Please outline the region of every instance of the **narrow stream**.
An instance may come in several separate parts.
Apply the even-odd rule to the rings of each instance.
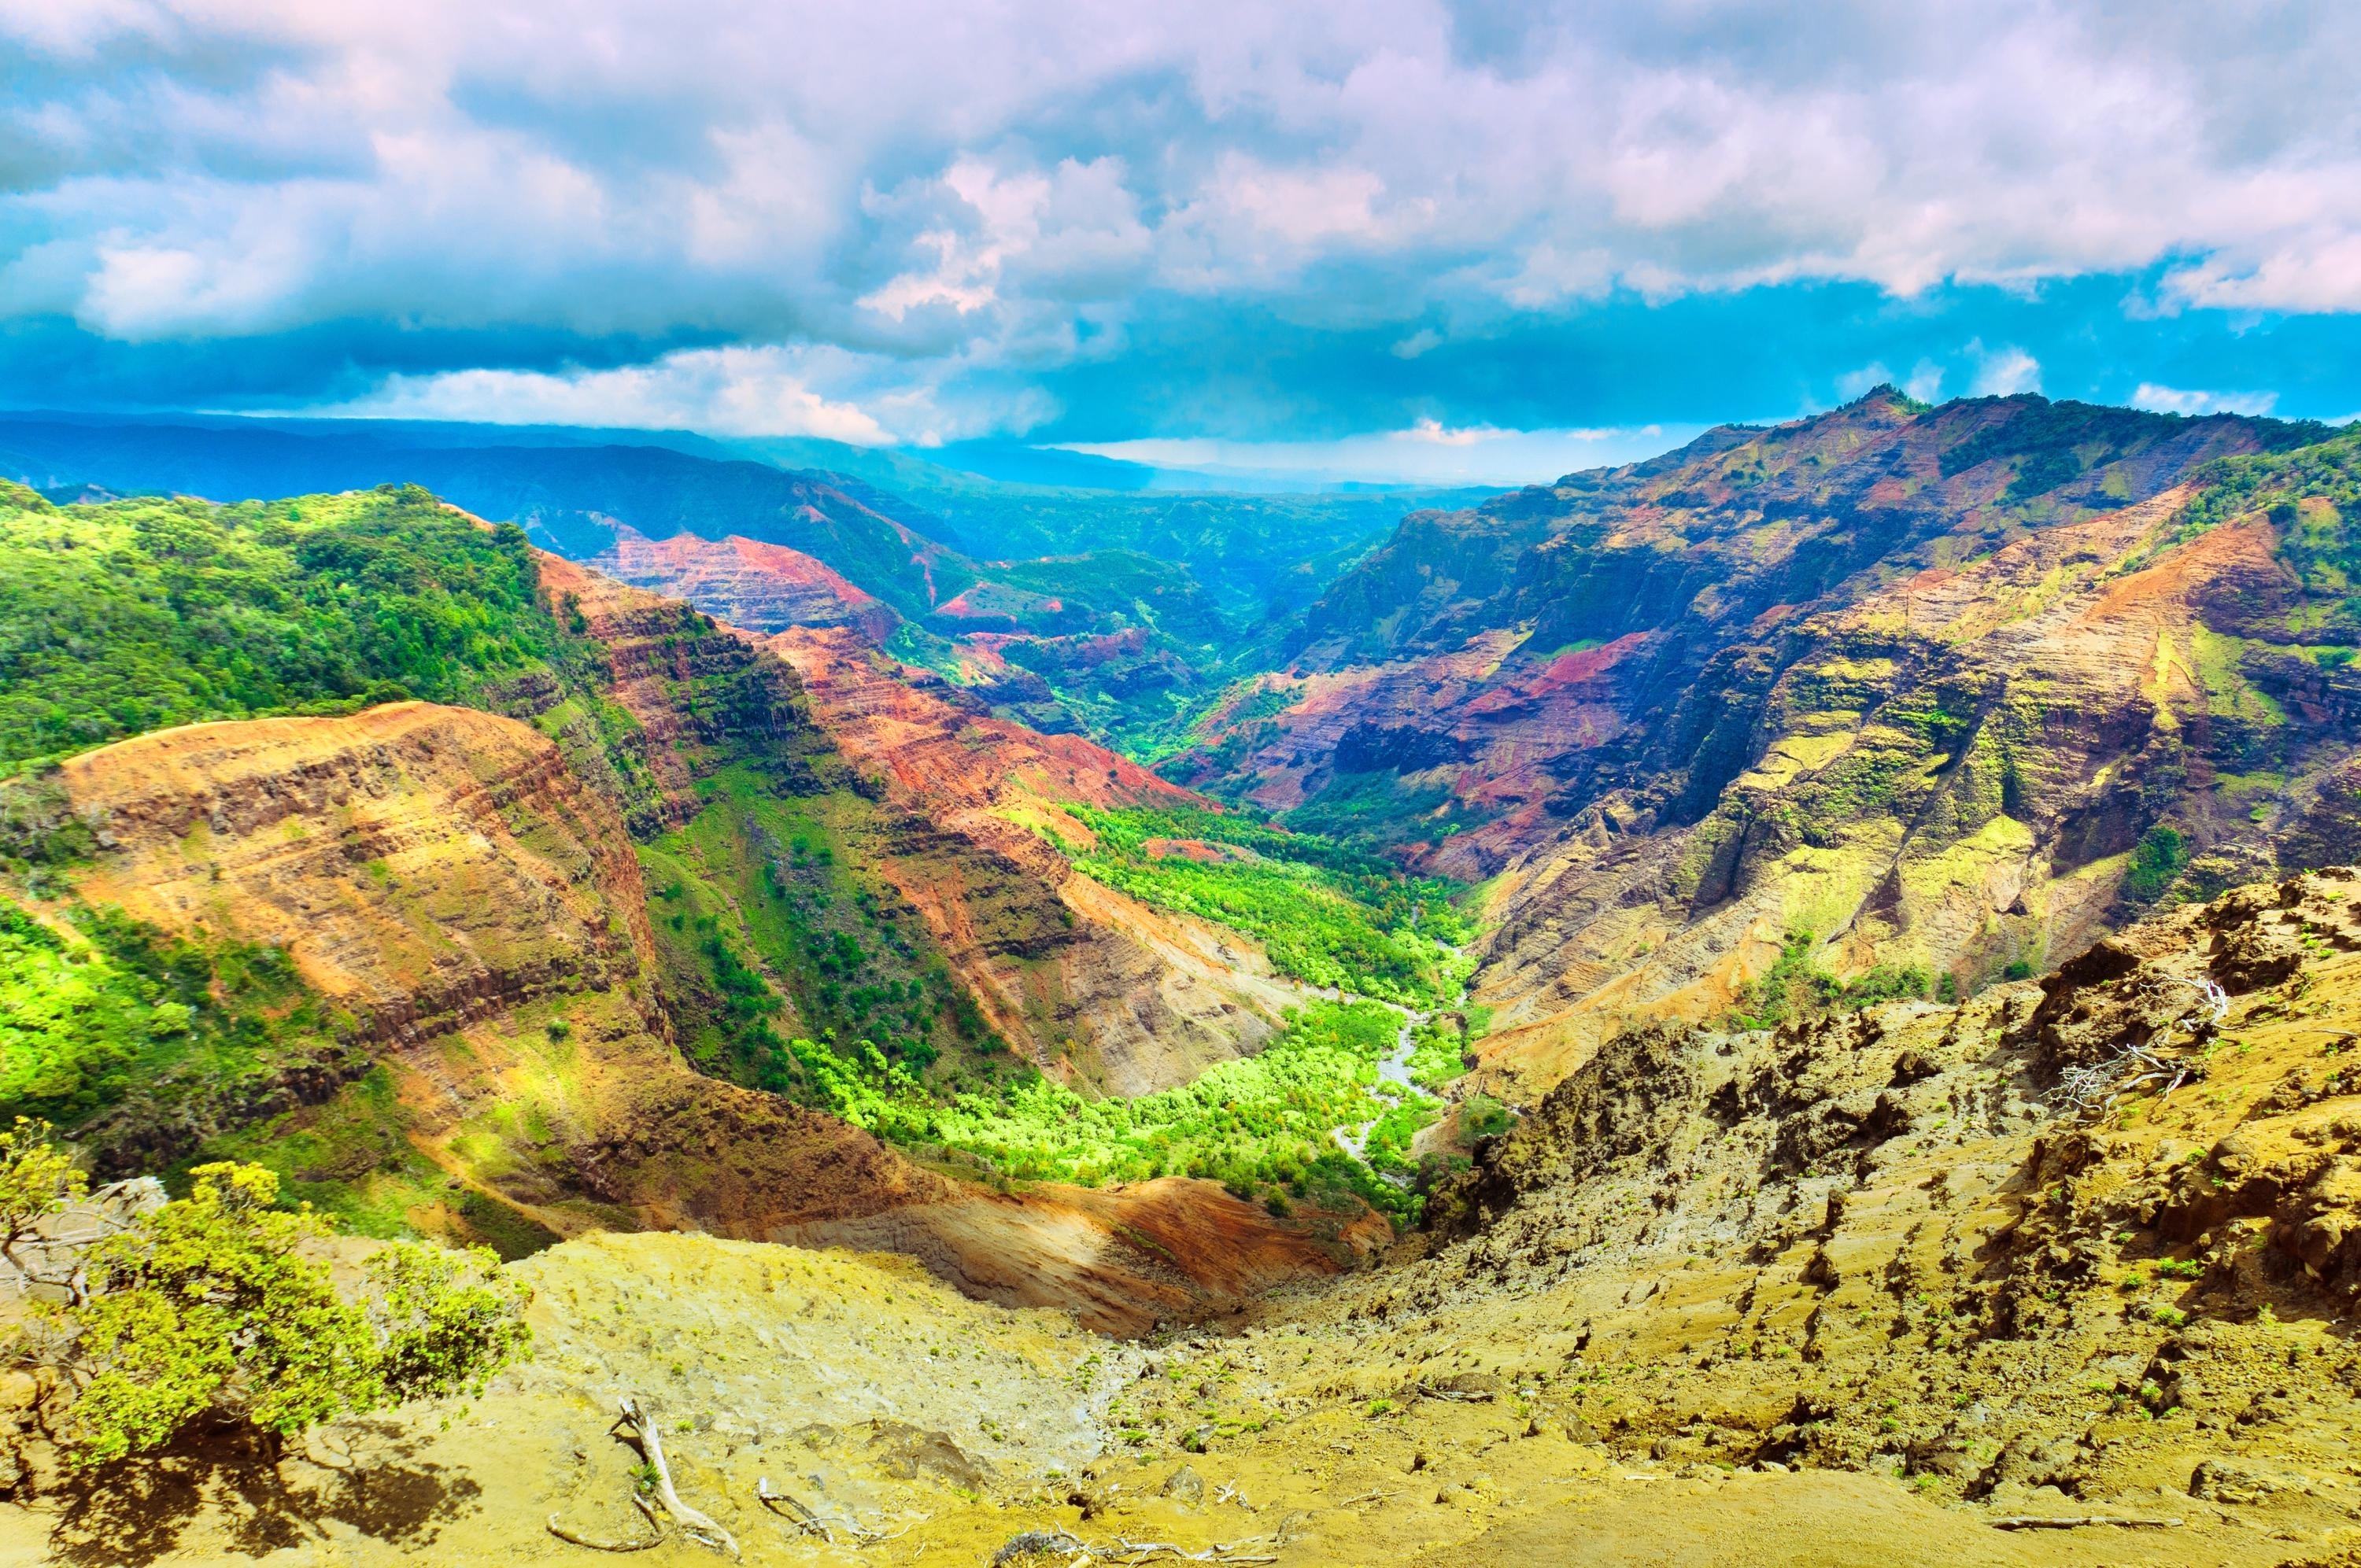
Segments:
[[[1391,1003],[1384,1003],[1401,1016],[1393,1049],[1378,1062],[1378,1081],[1374,1090],[1379,1097],[1399,1102],[1408,1096],[1433,1098],[1412,1082],[1409,1066],[1413,1050],[1413,1033],[1433,1016],[1432,1011],[1414,1011]],[[1378,1121],[1382,1119],[1383,1113],[1353,1129],[1333,1128],[1332,1136],[1356,1160],[1366,1160],[1367,1142]]]

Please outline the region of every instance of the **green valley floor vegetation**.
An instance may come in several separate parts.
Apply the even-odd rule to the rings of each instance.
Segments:
[[[975,1157],[1008,1178],[1093,1184],[1182,1175],[1211,1179],[1276,1202],[1355,1194],[1398,1219],[1415,1219],[1419,1200],[1405,1185],[1376,1179],[1382,1174],[1408,1177],[1407,1136],[1433,1113],[1427,1105],[1401,1111],[1375,1092],[1378,1062],[1396,1039],[1399,1015],[1377,1003],[1314,1003],[1294,1013],[1285,1032],[1256,1056],[1216,1065],[1185,1086],[1132,1098],[1088,1099],[1030,1070],[992,1091],[937,1099],[907,1070],[865,1043],[851,1058],[806,1039],[789,1043],[803,1069],[825,1086],[831,1111],[891,1140],[918,1148],[937,1147]],[[1333,1142],[1332,1130],[1388,1116],[1400,1124],[1382,1143],[1372,1137],[1367,1165],[1353,1159]]]
[[[1293,832],[1236,815],[1183,808],[1108,810],[1075,807],[1097,841],[1088,849],[1064,845],[1079,871],[1147,903],[1225,925],[1262,942],[1277,970],[1307,982],[1414,1007],[1434,1006],[1456,994],[1467,966],[1451,950],[1472,936],[1473,925],[1451,902],[1458,885],[1438,879],[1407,877],[1388,861],[1332,838]]]
[[[213,1109],[303,1059],[331,1067],[346,1054],[350,1023],[302,985],[284,950],[275,948],[221,941],[203,943],[168,937],[115,913],[69,902],[55,906],[46,923],[0,897],[0,1117],[33,1116],[81,1129],[112,1111],[144,1127],[202,1125]]]

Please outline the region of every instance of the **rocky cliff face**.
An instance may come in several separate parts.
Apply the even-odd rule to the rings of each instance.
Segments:
[[[2301,521],[2220,508],[2221,456],[2281,447],[2320,433],[2237,420],[2175,421],[2014,398],[1921,409],[1880,394],[1833,414],[1770,431],[1723,430],[1667,458],[1506,499],[1477,514],[1418,518],[1311,615],[1298,669],[1239,708],[1227,749],[1201,752],[1199,769],[1302,814],[1422,804],[1436,829],[1412,853],[1466,876],[1499,875],[1491,905],[1500,922],[1477,991],[1509,1025],[1484,1047],[1488,1067],[1543,1086],[1632,1018],[1712,1015],[1737,1006],[1801,936],[1815,962],[1843,981],[1882,972],[1965,988],[2067,955],[2176,878],[2200,893],[2273,870],[2281,824],[2341,845],[2343,808],[2320,792],[2351,756],[2341,664],[2310,631],[2342,590],[2302,571]]]
[[[1331,1270],[1346,1253],[1202,1183],[1180,1181],[1102,1192],[983,1193],[921,1169],[833,1118],[692,1071],[671,1042],[639,863],[612,805],[574,778],[556,745],[520,722],[470,710],[410,703],[337,718],[257,720],[163,730],[74,759],[62,780],[73,811],[102,832],[102,852],[75,874],[75,892],[167,931],[282,947],[303,979],[353,1016],[391,1092],[374,1109],[357,1088],[290,1113],[261,1135],[292,1153],[295,1180],[336,1179],[425,1229],[468,1235],[651,1227],[905,1249],[972,1292],[1011,1303],[1073,1307],[1095,1326],[1132,1330],[1199,1312],[1302,1270]],[[411,1156],[423,1155],[446,1183],[417,1180]],[[372,1119],[391,1139],[356,1136],[355,1123]]]
[[[764,644],[797,672],[816,722],[896,817],[875,843],[877,866],[926,916],[930,931],[999,1027],[1047,1069],[1127,1095],[1186,1081],[1212,1062],[1246,1053],[1275,1031],[1281,1009],[1298,1001],[1244,938],[1184,916],[1155,909],[1075,873],[1041,831],[1087,844],[1091,830],[1062,807],[1199,803],[1199,798],[1077,735],[1043,735],[984,712],[957,687],[894,662],[844,631],[785,632]]]
[[[855,628],[872,641],[883,641],[902,620],[888,606],[818,560],[790,548],[734,536],[713,542],[686,532],[657,542],[629,529],[618,528],[612,543],[586,561],[589,567],[618,581],[685,600],[731,624],[757,633],[775,633],[796,626]]]

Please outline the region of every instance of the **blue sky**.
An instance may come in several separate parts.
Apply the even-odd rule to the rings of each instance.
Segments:
[[[18,407],[189,408],[667,426],[906,444],[1011,437],[1188,466],[1508,483],[1658,450],[1710,421],[1792,417],[1890,378],[1927,398],[2026,389],[2189,412],[2229,409],[2338,420],[2361,411],[2361,13],[2331,5],[1529,5],[1391,1],[1150,7],[1068,0],[817,5],[455,0],[327,5],[295,0],[0,0],[0,400]]]

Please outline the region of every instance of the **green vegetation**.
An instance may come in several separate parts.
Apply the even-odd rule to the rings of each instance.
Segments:
[[[2136,904],[2153,903],[2166,893],[2189,861],[2187,840],[2179,830],[2160,824],[2149,828],[2135,848],[2123,883],[2125,897]]]
[[[1993,459],[2015,459],[2016,465],[2004,499],[2011,503],[2024,503],[2149,447],[2159,436],[2155,417],[2141,412],[2067,400],[2055,401],[2034,398],[2009,419],[1983,427],[1940,455],[1939,469],[1947,478]],[[2328,428],[2310,422],[2291,423],[2259,420],[2247,422],[2257,438],[2279,449],[2321,439]],[[2092,501],[2120,503],[2115,497],[2093,497]]]
[[[1467,940],[1473,928],[1450,901],[1455,886],[1437,879],[1410,879],[1384,861],[1319,835],[1299,834],[1237,816],[1180,808],[1104,811],[1084,807],[1074,810],[1097,838],[1094,848],[1070,851],[1079,871],[1143,901],[1223,924],[1262,941],[1276,970],[1310,983],[1415,1006],[1433,1005],[1456,993],[1464,967],[1445,948]]]
[[[225,942],[199,943],[170,938],[115,913],[64,904],[48,925],[0,897],[0,1117],[33,1116],[74,1126],[131,1102],[144,1124],[185,1124],[294,1059],[329,1059],[341,1053],[349,1021],[329,1010],[301,984],[283,949]]]
[[[1357,1194],[1385,1212],[1410,1218],[1417,1202],[1411,1194],[1378,1179],[1334,1144],[1330,1130],[1385,1117],[1398,1111],[1374,1093],[1378,1062],[1394,1040],[1397,1017],[1378,1004],[1318,1003],[1296,1012],[1284,1033],[1256,1056],[1216,1065],[1188,1085],[1129,1099],[1089,1100],[1030,1070],[995,1090],[938,1099],[909,1071],[866,1045],[849,1058],[806,1039],[790,1043],[802,1067],[825,1087],[828,1106],[841,1117],[900,1144],[962,1152],[1010,1178],[1094,1184],[1182,1174],[1223,1181],[1240,1194],[1283,1190],[1298,1198]]]
[[[1459,1126],[1462,1136],[1470,1142],[1505,1133],[1513,1125],[1514,1118],[1506,1106],[1493,1096],[1479,1092],[1466,1096],[1462,1107]]]
[[[1438,1014],[1414,1030],[1408,1070],[1413,1083],[1433,1094],[1466,1072],[1466,1050],[1477,1033],[1471,1022],[1464,1025],[1455,1025],[1449,1014]]]
[[[2296,521],[2294,512],[2305,503],[2330,509],[2338,516],[2350,515],[2361,502],[2361,433],[2348,429],[2292,449],[2214,460],[2191,476],[2198,492],[2181,516],[2184,537],[2224,521],[2261,510],[2283,524]]]
[[[855,1057],[872,1047],[911,1076],[957,1089],[977,1074],[989,1078],[1008,1051],[933,946],[924,924],[890,886],[862,872],[855,838],[865,823],[865,802],[850,795],[784,796],[750,768],[732,765],[702,785],[710,804],[689,822],[656,839],[641,851],[660,958],[672,983],[672,1008],[684,1049],[703,1069],[818,1105],[828,1101],[824,1082],[804,1068],[781,1031],[802,1033]]]
[[[1477,820],[1448,789],[1439,784],[1410,784],[1391,770],[1337,773],[1313,796],[1285,814],[1286,825],[1300,833],[1323,835],[1354,842],[1388,846],[1441,842]]]
[[[535,573],[521,531],[481,529],[416,488],[225,507],[186,499],[151,499],[59,510],[23,488],[0,484],[0,769],[75,751],[150,729],[207,719],[345,708],[407,696],[459,701],[489,677],[519,670],[549,656],[554,627],[534,603]]]
[[[1878,965],[1850,982],[1841,981],[1819,969],[1814,959],[1817,938],[1809,930],[1790,930],[1778,959],[1747,987],[1730,1020],[1735,1028],[1770,1029],[1788,1021],[1831,1009],[1859,1009],[1894,1001],[1921,998],[1938,988],[1937,980],[1919,965]]]
[[[522,1289],[500,1276],[493,1256],[393,1243],[371,1255],[357,1301],[335,1288],[328,1262],[304,1250],[332,1229],[308,1208],[277,1209],[278,1179],[258,1167],[222,1164],[198,1168],[191,1194],[141,1215],[81,1255],[82,1287],[69,1304],[40,1303],[15,1349],[60,1370],[56,1431],[78,1464],[106,1463],[162,1446],[202,1418],[231,1421],[281,1439],[324,1420],[473,1387],[530,1349]],[[45,1125],[21,1121],[0,1139],[0,1218],[12,1255],[45,1219],[84,1193],[84,1178],[48,1142]]]

